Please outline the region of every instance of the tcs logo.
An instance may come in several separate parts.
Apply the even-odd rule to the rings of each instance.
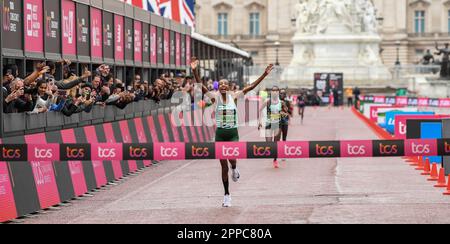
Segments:
[[[399,123],[399,133],[402,135],[406,135],[407,131],[407,129],[406,131],[407,127],[404,123],[400,122]]]
[[[285,145],[284,148],[284,154],[287,156],[301,156],[303,155],[303,151],[301,146],[289,146]]]
[[[222,155],[226,157],[239,157],[240,155],[240,151],[238,147],[231,147],[223,146],[222,149]]]
[[[85,149],[81,148],[76,148],[66,147],[66,157],[70,159],[74,159],[83,158],[86,156],[86,152]]]
[[[192,156],[195,157],[209,157],[210,155],[209,148],[205,147],[200,147],[192,146]]]
[[[445,154],[450,153],[450,144],[447,143],[449,142],[445,142],[444,145],[444,152],[447,153]]]
[[[378,114],[377,110],[372,110],[372,118],[378,118]]]
[[[431,152],[430,145],[426,144],[425,145],[421,144],[412,143],[411,145],[411,149],[413,154],[429,154]]]
[[[130,157],[135,158],[146,158],[149,154],[149,153],[147,148],[143,148],[130,146],[129,149],[129,153]]]
[[[335,154],[335,148],[332,146],[322,146],[318,144],[317,143],[315,147],[316,155],[321,156],[331,156]]]
[[[2,154],[3,159],[20,159],[22,156],[22,151],[20,149],[16,149],[4,148],[3,147]]]
[[[270,156],[271,154],[271,147],[259,147],[255,145],[253,145],[253,152],[254,156],[261,157],[266,156]]]
[[[399,153],[399,149],[398,145],[384,145],[383,143],[379,143],[379,153],[382,155],[390,155]]]
[[[177,148],[171,148],[163,147],[163,145],[160,149],[160,153],[162,157],[167,158],[171,158],[180,156],[179,155],[179,153]]]
[[[106,148],[98,147],[97,149],[98,157],[103,158],[113,158],[117,156],[116,151],[116,149],[110,148]]]
[[[35,148],[34,151],[34,157],[37,159],[49,159],[53,158],[53,151],[50,149],[43,149]]]
[[[365,155],[367,152],[367,150],[365,146],[353,145],[349,145],[351,144],[347,145],[347,153],[350,155]]]

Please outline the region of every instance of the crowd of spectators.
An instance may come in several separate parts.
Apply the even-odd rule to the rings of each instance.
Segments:
[[[163,100],[170,99],[175,92],[180,91],[193,93],[194,78],[181,73],[175,74],[164,74],[152,82],[145,80],[139,75],[135,75],[131,81],[124,82],[114,76],[108,64],[100,65],[96,70],[92,71],[82,67],[82,73],[79,77],[71,67],[71,61],[63,60],[59,62],[44,62],[36,64],[34,71],[24,79],[19,76],[19,68],[15,65],[5,65],[3,72],[3,113],[45,113],[51,111],[60,112],[67,116],[82,112],[90,112],[94,106],[114,106],[123,109],[130,103],[145,100],[152,100],[158,103]],[[62,80],[56,80],[55,75],[58,64],[62,69]],[[205,79],[209,88],[213,90],[218,88],[218,83]]]

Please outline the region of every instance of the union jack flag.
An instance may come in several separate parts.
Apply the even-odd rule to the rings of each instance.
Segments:
[[[120,0],[122,1],[152,12],[156,14],[176,21],[180,23],[188,25],[194,27],[195,25],[194,0]]]

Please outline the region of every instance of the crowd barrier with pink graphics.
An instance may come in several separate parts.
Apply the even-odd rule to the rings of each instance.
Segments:
[[[364,96],[360,96],[360,100],[365,102],[369,102],[377,104],[395,105],[400,106],[410,106],[427,107],[450,108],[450,98],[435,98],[417,97],[395,96],[384,96],[366,95]]]
[[[51,168],[45,163],[59,161],[66,161],[69,157],[73,160],[68,163],[75,163],[71,169],[73,184],[82,188],[74,189],[76,196],[85,193],[87,188],[98,188],[97,182],[105,178],[107,174],[96,174],[92,163],[98,161],[121,161],[122,171],[126,174],[143,167],[143,160],[160,160],[213,159],[240,159],[263,158],[313,158],[328,157],[333,158],[362,157],[446,156],[450,156],[450,139],[444,138],[443,139],[369,140],[335,141],[314,141],[270,142],[177,142],[172,141],[168,142],[138,143],[131,142],[125,143],[94,143],[88,144],[84,142],[76,143],[50,144],[1,144],[0,149],[4,152],[1,159],[6,160],[5,155],[23,154],[28,151],[38,154],[32,156],[26,155],[21,158],[9,159],[10,162],[30,161],[36,183],[40,183],[35,187],[43,187],[37,191],[39,196],[53,195],[54,175],[49,174]],[[427,152],[418,152],[413,148],[417,147],[428,148]],[[194,156],[200,151],[211,152],[208,156],[202,155]],[[35,157],[43,157],[42,161],[37,161]],[[190,150],[195,147],[199,150]]]
[[[186,142],[206,143],[212,140],[214,128],[205,125],[176,127],[171,122],[171,113],[163,113],[134,119],[51,132],[7,138],[3,139],[0,143],[3,143],[0,166],[0,222],[4,222],[48,208],[84,195],[91,191],[102,187],[140,169],[152,165],[153,160],[171,160],[184,159]],[[140,145],[150,143],[160,146],[159,154],[144,149]],[[185,113],[185,119],[194,121],[195,116],[200,119],[201,113]],[[61,145],[67,145],[62,149]]]

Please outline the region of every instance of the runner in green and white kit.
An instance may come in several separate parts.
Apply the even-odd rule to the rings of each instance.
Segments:
[[[204,84],[202,84],[202,90],[204,94],[211,98],[215,104],[216,108],[216,121],[217,125],[216,136],[216,142],[232,142],[239,141],[238,124],[238,116],[237,99],[242,97],[255,88],[268,76],[273,69],[273,65],[271,63],[266,69],[263,75],[256,81],[241,91],[233,92],[231,90],[229,80],[221,80],[219,83],[219,92],[210,92]],[[229,164],[231,165],[232,171],[232,178],[235,183],[240,179],[240,173],[237,167],[237,160],[220,160],[222,171],[222,177],[225,193],[223,204],[223,207],[231,207],[231,198],[229,190]],[[197,68],[198,68],[199,62],[196,58],[192,58],[191,68],[192,68],[197,83],[201,83]]]
[[[261,116],[258,131],[263,127],[263,122],[265,122],[265,134],[266,142],[280,142],[283,132],[287,132],[286,117],[289,117],[289,106],[287,102],[280,98],[280,91],[279,87],[275,86],[271,89],[270,97],[262,105],[260,109],[261,114],[265,114],[265,116]],[[278,161],[276,157],[273,162],[274,168],[279,168]],[[285,96],[285,90],[283,90],[284,94]],[[262,113],[265,111],[267,113]]]

